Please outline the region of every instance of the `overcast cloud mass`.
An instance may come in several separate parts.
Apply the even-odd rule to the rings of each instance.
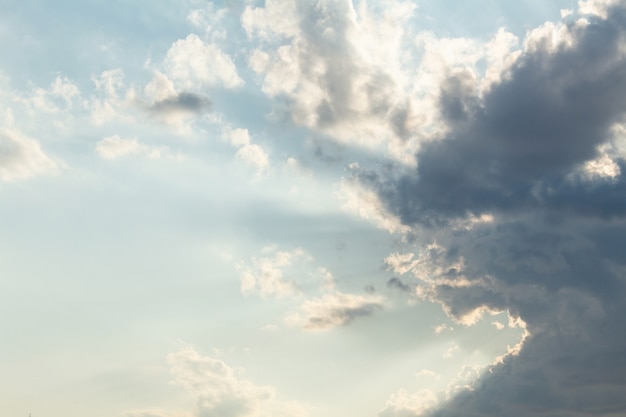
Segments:
[[[626,415],[626,98],[626,1],[620,0],[519,1],[514,4],[482,0],[466,5],[451,1],[351,0],[134,1],[44,2],[0,2],[0,131],[0,410],[7,415],[42,417],[550,417],[614,417]]]

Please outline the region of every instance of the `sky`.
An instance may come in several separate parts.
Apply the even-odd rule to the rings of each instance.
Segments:
[[[626,145],[626,0],[456,0],[156,0],[0,1],[0,307],[0,412],[11,417],[617,417],[626,414]]]

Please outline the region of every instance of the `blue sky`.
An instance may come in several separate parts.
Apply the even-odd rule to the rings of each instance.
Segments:
[[[620,319],[626,311],[624,174],[626,149],[626,3],[620,0],[534,1],[267,0],[263,1],[28,1],[0,1],[0,228],[0,409],[4,415],[42,417],[340,417],[619,416],[626,410],[626,335]]]

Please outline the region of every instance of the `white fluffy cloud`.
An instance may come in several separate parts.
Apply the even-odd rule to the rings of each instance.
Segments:
[[[258,178],[262,175],[269,169],[270,165],[269,157],[265,149],[261,146],[252,142],[248,129],[238,128],[233,129],[229,128],[226,128],[223,133],[222,137],[238,150],[235,155],[236,159],[252,167],[256,170],[256,177]]]
[[[405,139],[413,114],[403,90],[406,82],[400,47],[405,40],[402,23],[411,15],[412,7],[410,3],[392,4],[383,17],[375,17],[364,6],[357,12],[349,1],[327,2],[267,1],[264,7],[247,7],[242,16],[243,25],[250,38],[258,39],[266,45],[255,50],[250,55],[249,66],[263,77],[262,89],[269,97],[282,96],[289,99],[291,116],[295,122],[330,134],[338,141],[374,146],[385,140],[393,141],[398,137]]]
[[[606,18],[607,16],[608,9],[613,6],[625,4],[623,0],[578,0],[578,7],[579,13],[593,15],[598,16],[602,18]]]
[[[236,266],[240,273],[241,290],[244,294],[256,292],[264,296],[283,297],[295,293],[297,289],[296,281],[291,277],[286,277],[285,272],[296,260],[305,258],[306,256],[303,250],[298,248],[292,251],[280,251],[273,247],[267,247],[262,251],[262,255],[257,257],[253,257],[248,264],[240,263]]]
[[[12,127],[4,127],[0,126],[0,181],[8,182],[26,179],[39,175],[55,173],[59,170],[60,164],[45,153],[38,142],[24,135]]]
[[[271,400],[274,396],[274,390],[269,387],[258,386],[246,380],[240,379],[232,368],[220,360],[209,357],[202,356],[190,348],[168,355],[168,360],[175,383],[180,385],[197,398],[196,415],[200,417],[216,416],[227,417],[239,417],[258,416],[261,403]]]
[[[413,417],[421,415],[426,411],[434,407],[439,404],[439,399],[438,394],[428,389],[421,390],[412,394],[403,389],[400,390],[389,398],[385,407],[379,414],[379,417]]]
[[[97,126],[113,121],[120,121],[129,122],[133,120],[133,116],[130,112],[133,108],[136,101],[136,94],[135,89],[126,85],[124,71],[118,68],[101,72],[99,75],[91,77],[95,87],[95,93],[86,104],[91,113],[92,122]]]
[[[269,161],[268,156],[264,149],[260,146],[256,144],[246,144],[239,148],[236,154],[236,158],[246,163],[251,165],[256,168],[258,173],[261,173],[266,170],[269,166]]]
[[[244,82],[239,76],[231,57],[219,48],[216,44],[205,42],[194,34],[189,34],[185,39],[181,39],[172,44],[164,61],[164,67],[167,74],[184,90],[195,89],[203,85],[210,86],[221,85],[227,88],[234,88],[242,86]]]
[[[319,0],[303,2],[291,1],[266,1],[263,7],[248,6],[242,16],[242,23],[250,39],[260,41],[260,46],[250,53],[248,65],[262,77],[262,89],[267,96],[287,99],[291,119],[296,123],[324,133],[342,143],[374,148],[409,166],[415,165],[414,154],[420,143],[431,138],[435,132],[446,127],[441,123],[437,109],[440,86],[451,73],[463,72],[478,80],[484,90],[499,80],[520,54],[517,37],[503,29],[486,42],[463,38],[440,38],[429,32],[415,33],[410,22],[415,12],[415,3],[406,1],[387,1],[382,9],[368,6],[368,2],[334,1]]]
[[[80,91],[76,84],[66,77],[57,76],[48,88],[35,87],[31,96],[27,100],[34,111],[38,111],[55,114],[65,109],[71,109],[76,101],[80,99]]]

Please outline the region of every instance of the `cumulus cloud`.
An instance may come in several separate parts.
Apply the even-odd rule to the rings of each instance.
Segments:
[[[264,148],[257,144],[252,143],[248,129],[238,128],[234,129],[228,128],[223,133],[223,137],[233,146],[238,149],[236,155],[235,154],[236,159],[256,169],[256,178],[259,178],[270,166],[269,156]]]
[[[384,301],[382,297],[370,294],[365,295],[347,294],[335,292],[334,293],[326,294],[319,298],[308,300],[303,303],[296,312],[291,314],[286,317],[286,322],[291,325],[299,326],[307,330],[327,330],[335,327],[348,325],[356,319],[369,316],[380,310],[384,307]]]
[[[260,404],[273,398],[274,394],[273,388],[258,386],[246,380],[239,379],[234,370],[222,361],[214,358],[202,356],[192,349],[186,349],[169,355],[168,360],[175,383],[183,387],[197,398],[196,410],[195,414],[199,416],[221,416],[228,417],[251,416],[258,415]]]
[[[368,2],[334,1],[319,0],[306,2],[290,1],[266,1],[263,7],[247,6],[242,16],[242,23],[250,39],[259,41],[260,46],[249,54],[248,66],[262,77],[262,89],[265,94],[286,103],[292,121],[318,131],[340,143],[367,147],[381,151],[404,164],[411,166],[415,165],[414,150],[444,127],[436,110],[439,94],[433,87],[454,73],[464,72],[475,78],[483,74],[479,88],[481,94],[501,79],[520,54],[518,38],[502,28],[486,43],[466,38],[440,38],[429,32],[415,33],[412,21],[416,8],[413,1],[386,1],[383,7],[369,6]]]
[[[261,46],[252,52],[249,59],[250,68],[262,76],[262,89],[269,97],[285,97],[289,103],[290,115],[294,122],[331,134],[335,140],[374,146],[387,139],[396,145],[409,138],[413,118],[417,117],[403,88],[407,86],[403,70],[406,66],[401,57],[401,46],[407,41],[403,23],[411,16],[414,7],[410,2],[389,4],[388,10],[381,17],[371,13],[363,2],[357,11],[351,1],[332,2],[320,1],[303,2],[293,1],[267,1],[263,7],[248,6],[242,14],[242,23],[250,39],[261,40]]]
[[[37,141],[24,135],[11,126],[6,127],[0,126],[0,181],[9,182],[27,179],[35,176],[56,173],[60,168],[60,164],[45,153]]]
[[[260,146],[256,144],[246,144],[239,148],[236,154],[236,158],[242,161],[255,167],[258,173],[261,173],[267,169],[269,165],[269,161],[268,156],[264,149]]]
[[[80,91],[76,84],[66,77],[57,76],[48,88],[37,87],[33,89],[31,96],[26,100],[33,110],[38,111],[55,114],[67,109],[71,109],[75,103],[80,99]]]
[[[241,290],[244,294],[256,292],[264,296],[283,297],[295,293],[297,289],[296,281],[291,277],[286,277],[283,272],[292,266],[295,260],[306,258],[303,250],[299,248],[292,251],[280,251],[273,247],[265,247],[261,256],[253,257],[249,263],[240,262],[237,266],[240,276]]]
[[[125,75],[122,69],[116,68],[117,69],[107,70],[102,72],[98,75],[92,77],[92,81],[95,86],[95,93],[86,103],[87,108],[90,109],[92,122],[97,126],[113,121],[120,121],[129,122],[133,120],[133,115],[128,111],[133,108],[137,98],[134,88],[127,86],[125,80]]]
[[[431,409],[439,403],[439,399],[436,393],[431,390],[425,389],[412,394],[410,394],[405,390],[401,390],[391,396],[388,401],[384,409],[379,413],[379,417],[413,417],[421,414],[425,411]]]
[[[304,407],[294,402],[285,402],[277,400],[275,388],[267,386],[260,386],[240,377],[238,372],[220,359],[200,355],[197,351],[191,348],[187,348],[167,356],[174,383],[182,387],[196,399],[196,405],[193,413],[173,413],[155,409],[130,411],[125,414],[130,417],[260,417],[265,416],[288,417],[304,417],[306,413]]]
[[[413,230],[412,241],[421,245],[414,255],[394,254],[386,262],[393,272],[417,280],[417,296],[440,303],[452,319],[469,326],[490,313],[505,311],[528,331],[523,341],[476,381],[460,387],[449,400],[430,410],[412,406],[410,400],[393,403],[383,412],[392,415],[447,417],[618,416],[626,407],[626,334],[623,327],[626,260],[622,249],[626,233],[625,158],[614,150],[619,139],[614,134],[626,119],[626,4],[622,1],[581,1],[579,10],[564,23],[548,23],[528,33],[521,53],[488,88],[482,88],[482,80],[470,71],[449,72],[439,86],[439,112],[445,125],[436,139],[422,145],[416,155],[417,168],[409,173],[403,166],[396,175],[378,171],[362,171],[360,182],[373,190],[385,209]]]
[[[189,34],[185,39],[181,39],[174,42],[168,51],[163,64],[166,73],[183,89],[192,89],[202,85],[211,86],[219,85],[228,88],[234,88],[242,86],[244,82],[239,76],[231,57],[213,43],[204,41],[194,34]]]

